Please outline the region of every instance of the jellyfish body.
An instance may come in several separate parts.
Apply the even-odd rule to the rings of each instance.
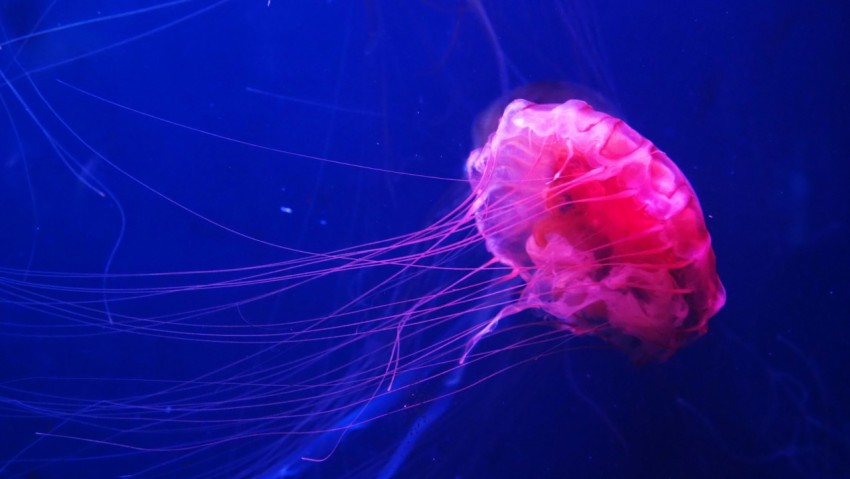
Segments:
[[[707,331],[707,322],[725,303],[725,292],[716,272],[715,259],[699,202],[690,184],[673,162],[661,151],[619,119],[597,111],[581,100],[570,100],[562,104],[537,104],[517,99],[507,106],[498,126],[486,144],[472,152],[466,165],[475,198],[471,208],[489,251],[528,283],[516,303],[508,306],[481,331],[490,332],[502,317],[527,309],[538,309],[556,318],[557,324],[577,334],[594,333],[628,352],[637,362],[668,357],[683,345]]]

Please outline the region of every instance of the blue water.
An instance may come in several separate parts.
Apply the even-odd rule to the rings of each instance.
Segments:
[[[317,478],[850,477],[850,384],[847,380],[850,245],[848,15],[839,2],[701,2],[551,1],[542,6],[510,1],[383,2],[0,0],[0,432],[0,478],[138,477]],[[211,271],[268,264],[300,257],[294,250],[324,252],[415,232],[445,216],[467,196],[463,164],[473,144],[471,126],[491,102],[518,87],[542,82],[577,85],[652,141],[680,166],[700,198],[729,299],[704,336],[664,363],[634,366],[624,354],[593,338],[556,339],[493,355],[464,368],[457,355],[427,354],[420,368],[400,369],[388,382],[356,382],[366,370],[379,379],[391,355],[370,355],[393,341],[394,327],[343,346],[331,333],[314,333],[312,342],[284,345],[268,338],[287,333],[286,322],[325,314],[378,285],[382,287],[354,309],[396,303],[346,318],[344,325],[405,310],[397,304],[440,291],[459,277],[450,267],[475,267],[488,259],[480,243],[441,259],[444,270],[392,278],[379,266],[326,276],[283,292],[275,284],[173,292],[173,288],[232,281],[248,273]],[[401,344],[401,354],[416,354],[485,322],[495,312],[484,296],[444,310],[455,316]],[[533,312],[512,318],[507,331],[476,346],[481,354],[547,334]],[[317,378],[327,370],[357,384],[351,390],[338,383],[320,400],[284,381]],[[143,288],[172,287],[172,293],[125,299]],[[200,271],[196,276],[143,277],[139,273]],[[176,314],[226,305],[189,318]],[[280,365],[301,368],[287,377]]]

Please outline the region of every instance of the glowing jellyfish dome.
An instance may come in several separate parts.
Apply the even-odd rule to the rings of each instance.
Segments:
[[[708,319],[724,305],[725,293],[716,272],[715,259],[700,206],[693,189],[676,165],[662,152],[620,120],[595,110],[579,99],[559,104],[539,105],[517,99],[507,106],[497,129],[486,144],[472,153],[466,165],[475,196],[473,207],[479,229],[494,256],[511,267],[528,284],[517,303],[507,306],[501,315],[535,307],[551,315],[573,333],[594,333],[629,351],[637,360],[667,358],[686,342],[706,332]],[[492,329],[498,317],[486,329]]]

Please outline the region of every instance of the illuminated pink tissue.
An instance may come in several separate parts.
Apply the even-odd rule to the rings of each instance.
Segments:
[[[557,319],[557,324],[577,334],[594,334],[627,351],[636,361],[664,360],[685,344],[706,332],[708,320],[725,304],[725,292],[716,271],[715,258],[699,202],[689,183],[677,166],[661,151],[619,119],[597,111],[582,101],[572,100],[562,104],[537,104],[517,99],[507,106],[498,126],[485,145],[471,153],[466,166],[475,199],[472,210],[491,254],[514,269],[527,283],[519,299],[497,318],[526,309],[539,309]]]

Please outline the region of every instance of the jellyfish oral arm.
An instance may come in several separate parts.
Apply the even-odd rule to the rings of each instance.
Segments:
[[[503,308],[483,327],[469,340],[465,348],[464,352],[459,361],[460,365],[465,365],[472,351],[478,343],[478,342],[497,328],[500,321],[504,318],[521,312],[529,308],[516,304],[511,304]]]

